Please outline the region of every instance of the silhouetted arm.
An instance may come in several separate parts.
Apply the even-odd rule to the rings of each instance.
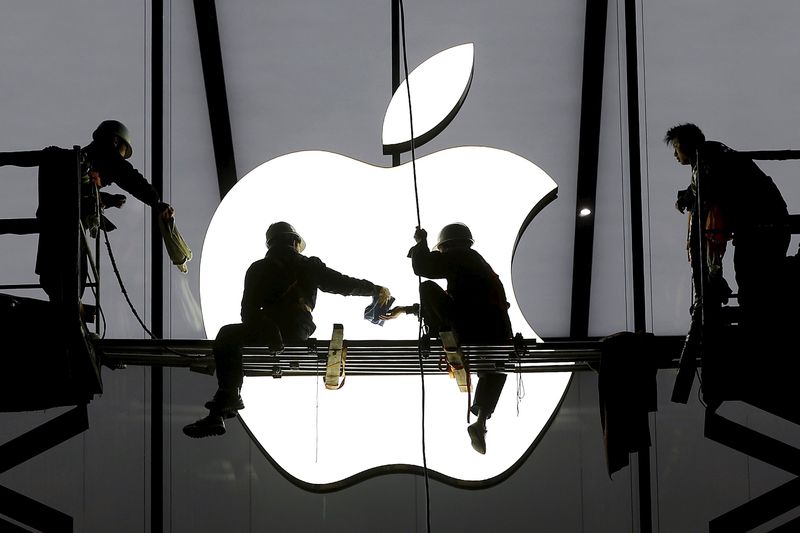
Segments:
[[[243,323],[246,323],[257,315],[260,309],[261,301],[260,295],[261,291],[260,287],[262,279],[259,270],[258,263],[253,263],[248,269],[245,277],[241,308],[241,318]]]
[[[34,151],[1,152],[0,153],[0,166],[5,166],[7,165],[21,167],[30,167],[39,166],[42,158],[42,150],[36,150]]]
[[[104,184],[116,183],[123,189],[144,203],[152,207],[165,218],[171,218],[175,210],[168,204],[161,201],[158,193],[140,172],[127,161],[114,154],[110,156],[101,156],[94,159],[93,164],[103,178]]]
[[[343,274],[326,266],[319,258],[310,257],[308,267],[310,273],[320,290],[324,292],[333,293],[348,296],[369,296],[376,295],[381,288],[367,280],[354,278]]]
[[[429,251],[426,240],[422,240],[410,249],[408,256],[411,258],[413,271],[416,275],[431,279],[441,279],[447,277],[450,267],[450,262],[445,255],[437,251]]]

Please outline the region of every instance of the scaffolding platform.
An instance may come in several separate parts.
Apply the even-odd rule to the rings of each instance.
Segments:
[[[0,374],[0,412],[15,412],[41,410],[55,407],[85,404],[102,391],[99,363],[87,329],[76,315],[68,324],[50,302],[38,299],[0,294],[0,323],[3,332],[2,367]]]
[[[517,338],[514,342],[485,345],[463,344],[461,348],[468,360],[470,372],[493,371],[514,373],[549,372],[570,372],[597,369],[601,356],[601,340],[556,340],[541,342],[534,339]],[[438,340],[420,344],[417,340],[344,340],[347,350],[347,375],[419,375],[421,365],[425,373],[447,373],[446,353]],[[184,367],[207,374],[213,373],[212,340],[135,340],[107,339],[95,341],[94,345],[104,365],[137,365],[171,367]],[[310,339],[305,345],[288,345],[280,354],[270,353],[266,346],[248,346],[243,349],[244,375],[281,377],[325,375],[329,344],[326,340]],[[666,352],[674,355],[659,361],[658,368],[676,368],[683,337],[665,336],[656,339]]]

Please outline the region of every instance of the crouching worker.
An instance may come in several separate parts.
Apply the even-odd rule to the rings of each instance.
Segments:
[[[265,258],[255,262],[249,267],[245,278],[241,312],[242,323],[225,325],[219,331],[213,345],[218,389],[213,398],[204,405],[210,410],[207,416],[183,428],[184,434],[196,438],[225,434],[224,419],[235,417],[237,411],[244,408],[240,392],[243,381],[242,347],[266,345],[272,352],[281,352],[285,343],[299,343],[307,340],[316,328],[311,314],[315,306],[317,290],[344,295],[373,296],[383,305],[390,297],[390,291],[367,280],[351,278],[327,267],[319,258],[301,255],[306,243],[289,223],[277,222],[269,226],[266,235],[267,252]]]
[[[491,343],[510,342],[513,335],[508,312],[509,307],[503,286],[498,276],[480,254],[471,248],[474,242],[469,227],[460,223],[453,223],[445,226],[440,232],[436,251],[429,250],[426,231],[420,228],[416,229],[414,236],[416,244],[409,252],[414,273],[428,279],[447,279],[447,291],[443,290],[437,283],[429,280],[420,284],[420,306],[394,307],[383,318],[391,319],[403,314],[421,312],[428,335],[437,339],[440,331],[455,331],[460,343],[487,344]],[[477,416],[477,421],[467,428],[472,447],[482,455],[486,452],[486,422],[495,410],[506,378],[505,374],[494,372],[480,372],[471,412]]]

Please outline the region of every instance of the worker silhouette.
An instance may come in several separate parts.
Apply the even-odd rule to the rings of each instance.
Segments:
[[[267,345],[272,352],[281,352],[285,342],[298,343],[307,340],[316,328],[312,318],[318,290],[344,295],[371,296],[382,305],[391,297],[389,290],[366,280],[349,277],[329,268],[318,257],[308,257],[301,254],[305,247],[305,242],[291,224],[285,222],[277,222],[270,225],[266,233],[267,252],[266,257],[251,264],[245,276],[241,310],[241,323],[222,326],[213,344],[218,389],[211,400],[204,405],[210,410],[207,416],[182,428],[185,434],[194,438],[225,434],[224,419],[231,418],[244,406],[240,393],[243,382],[242,347],[248,345]]]
[[[757,331],[778,327],[782,320],[784,275],[787,250],[791,237],[787,222],[788,213],[785,201],[773,181],[751,159],[719,142],[706,140],[702,131],[695,124],[688,123],[670,127],[663,140],[673,147],[675,156],[680,164],[691,166],[691,182],[687,188],[678,192],[676,207],[682,212],[689,208],[692,218],[687,245],[693,270],[696,300],[704,268],[709,280],[708,292],[715,298],[724,298],[730,291],[722,278],[721,260],[725,250],[725,243],[730,237],[735,248],[733,261],[738,290],[738,301],[742,314],[741,323]],[[706,234],[706,265],[700,265],[698,220]]]
[[[39,226],[39,238],[36,265],[41,284],[51,301],[61,303],[65,297],[63,290],[67,284],[65,277],[75,275],[62,268],[63,258],[74,246],[63,238],[63,228],[73,222],[65,219],[71,209],[72,191],[80,187],[82,221],[86,229],[93,233],[100,229],[110,230],[115,228],[102,214],[103,208],[112,207],[120,208],[126,203],[126,196],[121,194],[109,194],[98,190],[114,183],[154,209],[164,218],[171,218],[175,212],[171,206],[161,201],[158,193],[146,179],[127,161],[133,153],[129,129],[117,120],[105,120],[95,129],[90,143],[80,150],[81,186],[74,182],[77,171],[74,151],[53,146],[38,150],[0,153],[0,166],[39,167],[38,178],[39,204],[36,215]],[[85,255],[81,253],[81,289],[85,286],[86,268]]]
[[[461,343],[487,343],[510,342],[513,334],[508,312],[509,304],[499,277],[481,255],[471,247],[474,243],[471,231],[462,222],[445,225],[441,231],[434,251],[429,250],[426,230],[417,228],[414,234],[416,245],[411,248],[408,255],[411,259],[414,273],[429,279],[420,284],[420,306],[397,306],[384,315],[384,319],[393,319],[403,314],[421,313],[429,336],[438,337],[440,331],[455,331]],[[471,412],[477,416],[477,421],[467,428],[473,448],[482,455],[486,453],[486,423],[494,411],[500,396],[506,378],[505,374],[494,372],[480,372],[479,379]],[[446,279],[447,291],[430,279]]]

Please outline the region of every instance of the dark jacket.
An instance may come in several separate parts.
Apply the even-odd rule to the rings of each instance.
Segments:
[[[72,212],[72,206],[64,205],[68,198],[72,198],[72,188],[77,169],[74,151],[52,146],[41,150],[0,153],[0,166],[9,165],[24,167],[38,166],[39,205],[36,215],[40,225],[39,250],[37,256],[36,272],[40,274],[45,270],[52,269],[59,255],[67,251],[58,234],[58,226],[65,224],[65,214]],[[101,174],[103,188],[115,182],[122,188],[147,205],[154,206],[160,203],[159,195],[149,182],[130,163],[115,152],[101,150],[93,143],[81,150],[81,172],[83,179],[81,185],[81,195],[84,199],[91,196],[91,186],[88,180],[88,172],[93,169]]]
[[[508,313],[509,304],[501,281],[491,267],[479,253],[471,248],[450,250],[445,253],[429,250],[425,240],[412,247],[409,254],[412,260],[412,268],[416,275],[431,279],[447,279],[447,292],[455,304],[456,320],[461,338],[466,340],[473,336],[507,340],[513,335]]]
[[[137,169],[115,152],[101,150],[93,143],[82,149],[82,174],[86,175],[91,169],[98,171],[102,177],[102,188],[115,183],[141,201],[150,206],[156,206],[160,201],[158,193]],[[72,150],[51,146],[41,150],[0,153],[0,166],[9,165],[24,167],[39,166],[39,184],[46,184],[75,174],[75,162]]]
[[[734,234],[751,229],[761,224],[768,224],[780,222],[787,216],[787,208],[783,197],[771,178],[767,175],[749,158],[717,141],[705,141],[698,151],[698,164],[694,172],[699,179],[701,200],[706,204],[718,206],[726,229]]]
[[[305,328],[306,338],[317,328],[313,322],[311,313],[315,307],[318,289],[324,292],[346,295],[367,296],[376,294],[378,287],[369,281],[346,276],[326,266],[318,257],[305,257],[289,245],[277,245],[270,248],[264,258],[251,264],[246,274],[242,302],[241,317],[244,324],[256,319],[262,312],[277,322],[285,336],[286,328],[296,331],[298,324]]]

